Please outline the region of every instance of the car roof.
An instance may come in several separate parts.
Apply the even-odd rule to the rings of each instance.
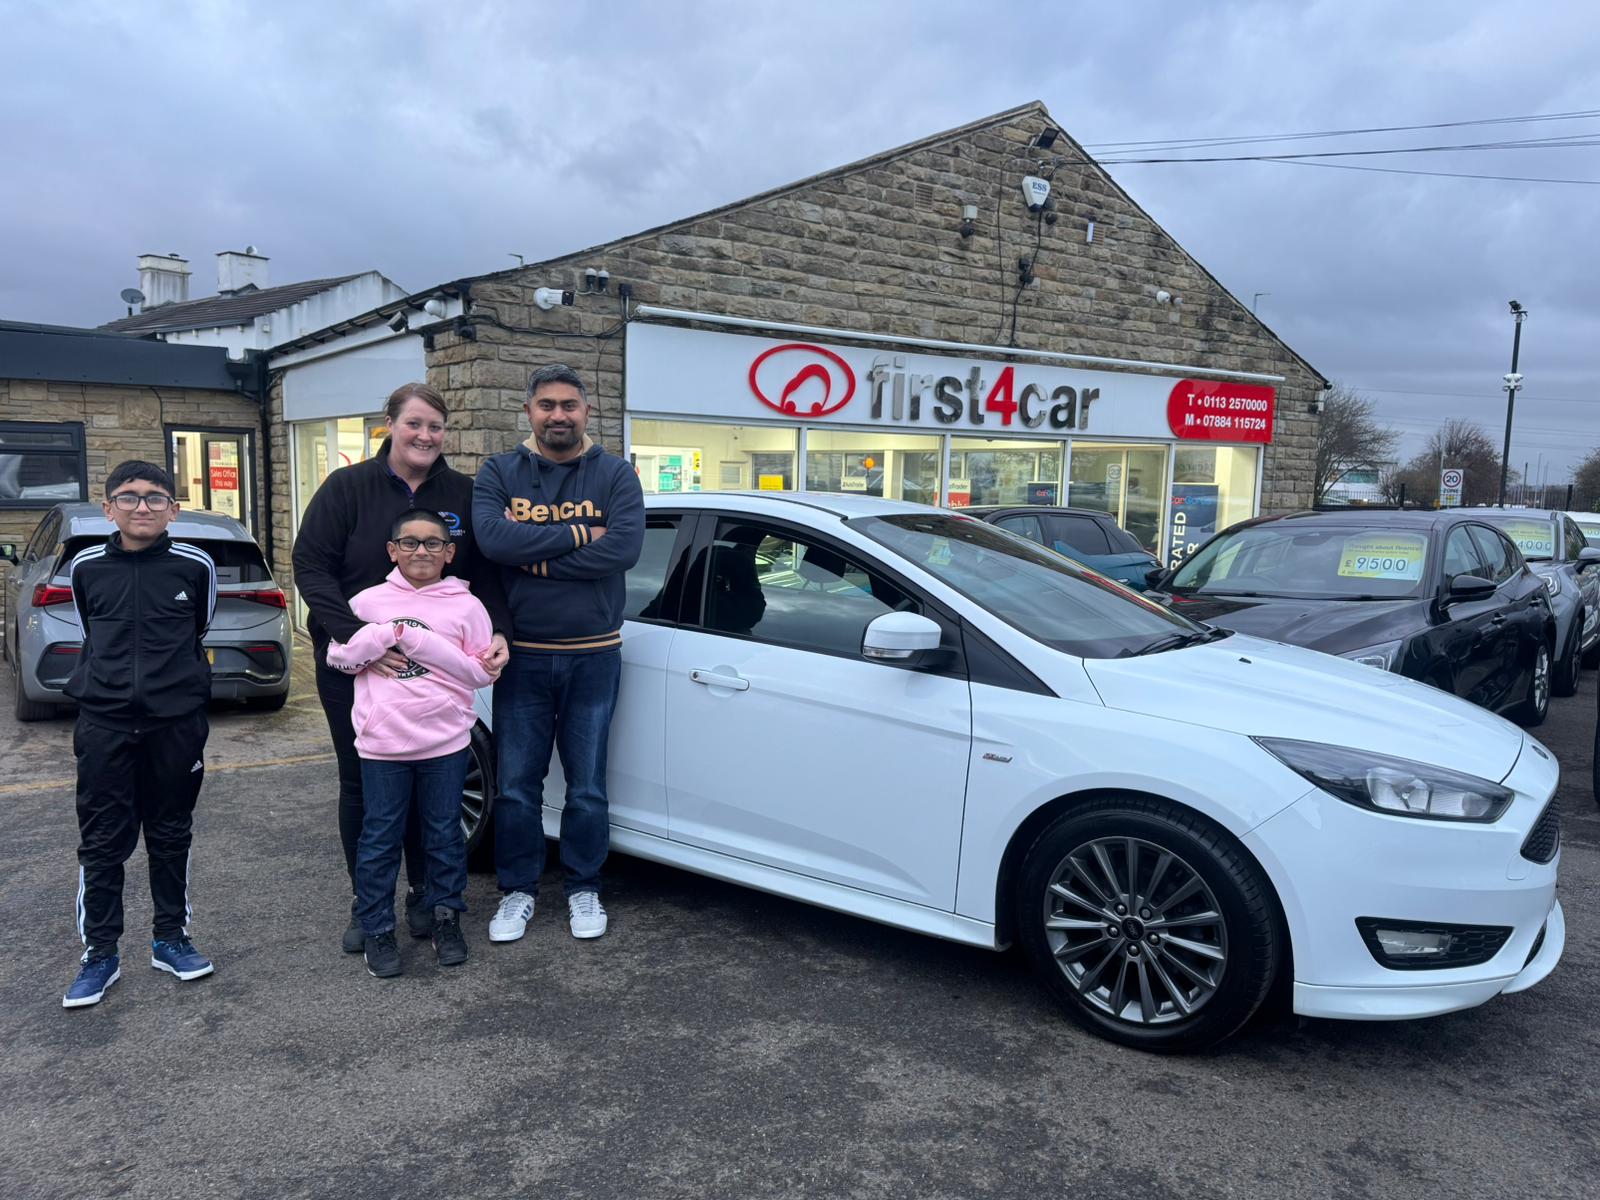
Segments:
[[[182,509],[167,530],[173,538],[255,541],[238,520],[228,515],[200,509]],[[97,502],[73,502],[54,506],[64,517],[63,538],[86,536],[108,536],[114,527]]]
[[[1044,505],[1017,504],[1013,505],[981,505],[964,507],[960,511],[976,516],[983,517],[1000,514],[1020,513],[1066,515],[1086,517],[1103,521],[1114,522],[1112,515],[1101,510],[1059,505]]]
[[[682,492],[652,493],[646,496],[646,508],[669,507],[711,508],[728,506],[730,500],[770,502],[821,511],[843,518],[946,511],[922,504],[849,493],[782,491],[747,491]]]
[[[1429,529],[1439,528],[1474,520],[1480,520],[1487,509],[1404,510],[1357,506],[1352,506],[1326,511],[1304,511],[1265,515],[1240,522],[1229,528],[1237,529],[1269,523],[1289,521],[1338,527],[1356,525],[1378,527]]]

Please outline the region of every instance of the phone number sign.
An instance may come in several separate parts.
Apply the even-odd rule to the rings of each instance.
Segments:
[[[1269,443],[1272,439],[1275,410],[1275,389],[1269,386],[1209,380],[1181,380],[1173,387],[1167,402],[1168,424],[1173,434],[1180,439],[1225,442]]]

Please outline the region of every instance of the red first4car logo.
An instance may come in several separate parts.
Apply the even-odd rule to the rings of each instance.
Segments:
[[[818,346],[804,343],[788,343],[766,350],[751,363],[749,381],[752,392],[762,404],[784,415],[811,418],[826,416],[843,408],[855,394],[857,383],[854,371],[838,354]]]

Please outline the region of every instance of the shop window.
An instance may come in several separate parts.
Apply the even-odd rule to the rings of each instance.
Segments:
[[[184,507],[213,511],[232,517],[254,530],[252,435],[243,431],[168,428],[169,468],[174,478],[176,498]]]
[[[1177,566],[1214,534],[1255,514],[1258,450],[1254,447],[1179,447],[1174,454],[1174,475],[1169,504],[1170,512],[1165,560],[1169,566]],[[1079,450],[1074,446],[1074,468]]]
[[[798,447],[798,430],[779,426],[747,426],[637,418],[631,421],[629,455],[647,495],[727,490],[790,490],[794,489]]]
[[[952,507],[974,505],[1059,504],[1062,465],[1061,443],[1037,441],[1006,441],[958,437],[952,439],[950,474],[946,502]]]
[[[1070,506],[1106,512],[1146,550],[1154,554],[1160,541],[1164,511],[1168,498],[1166,482],[1167,450],[1165,446],[1142,445],[1115,445],[1074,440],[1067,502]]]
[[[80,423],[0,422],[0,508],[46,508],[63,501],[88,500],[84,426]]]
[[[814,429],[807,432],[806,487],[812,491],[853,493],[936,505],[939,497],[938,479],[940,447],[939,436]]]

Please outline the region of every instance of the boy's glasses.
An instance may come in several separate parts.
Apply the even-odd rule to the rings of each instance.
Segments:
[[[151,513],[167,511],[174,499],[164,494],[147,494],[121,493],[111,497],[111,502],[117,509],[127,512],[134,512],[142,503]]]
[[[394,540],[394,544],[406,553],[414,553],[419,549],[425,549],[431,553],[438,553],[449,543],[444,539],[436,537],[424,539],[420,539],[413,537],[404,537]]]

